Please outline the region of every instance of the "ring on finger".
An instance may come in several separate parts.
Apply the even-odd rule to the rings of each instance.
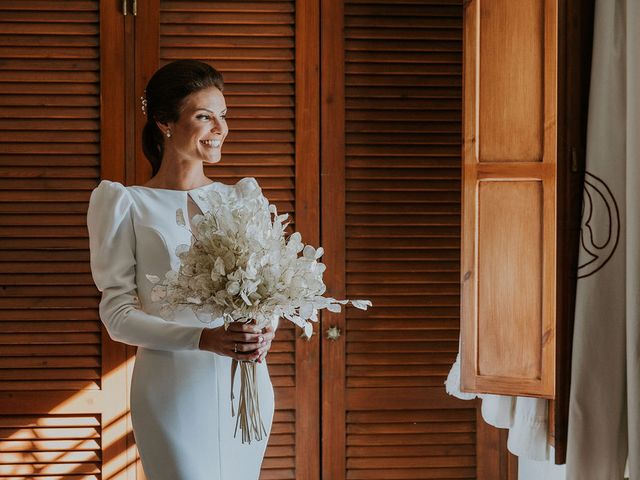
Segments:
[[[237,353],[237,343],[234,343],[234,345],[233,352],[236,353]]]

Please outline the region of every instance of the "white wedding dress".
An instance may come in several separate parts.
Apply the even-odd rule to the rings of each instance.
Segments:
[[[164,277],[165,272],[180,265],[174,252],[177,245],[191,243],[189,230],[176,224],[176,210],[182,208],[185,218],[196,207],[205,212],[207,203],[198,198],[198,194],[208,189],[218,189],[229,201],[242,201],[244,195],[262,193],[254,178],[242,178],[235,186],[217,182],[187,191],[160,189],[136,186],[126,187],[119,183],[103,180],[92,193],[87,218],[90,239],[91,267],[94,280],[101,293],[100,316],[113,340],[138,346],[131,386],[131,411],[135,438],[148,480],[257,480],[268,438],[242,445],[240,430],[234,438],[236,420],[231,411],[231,358],[198,349],[201,332],[206,325],[189,310],[178,312],[172,320],[160,316],[160,304],[151,301],[151,283],[145,275]],[[266,363],[257,364],[261,412],[266,430],[270,432],[274,408],[273,390]],[[239,377],[234,386],[236,401],[239,396]],[[222,325],[222,319],[212,319],[211,327]]]

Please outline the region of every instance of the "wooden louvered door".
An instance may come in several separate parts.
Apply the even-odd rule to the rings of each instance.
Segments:
[[[136,23],[136,79],[134,99],[140,96],[149,78],[158,67],[172,60],[191,58],[209,62],[224,74],[229,134],[224,144],[221,164],[206,167],[207,176],[226,183],[233,183],[245,176],[256,177],[269,201],[277,205],[279,212],[291,214],[292,220],[287,231],[299,230],[307,243],[319,244],[318,204],[319,200],[318,77],[318,1],[285,0],[264,2],[231,1],[215,2],[138,0]],[[297,479],[314,480],[319,476],[319,378],[318,337],[305,341],[290,323],[283,320],[267,360],[276,392],[276,413],[261,478],[273,480]],[[148,164],[139,148],[136,153],[135,182],[143,184],[150,175]],[[139,136],[145,118],[138,111],[136,132]]]
[[[122,158],[120,126],[123,112],[118,100],[123,98],[118,67],[121,56],[122,22],[118,11],[97,0],[57,1],[16,0],[0,2],[0,215],[2,224],[0,248],[0,478],[41,478],[74,479],[125,478],[128,470],[126,405],[126,361],[124,349],[102,336],[98,310],[99,297],[91,278],[85,216],[90,193],[100,180],[101,160],[111,155],[107,174],[116,179],[121,168],[113,158]],[[101,40],[108,34],[112,38],[107,47]],[[103,78],[110,80],[105,88]]]
[[[350,307],[340,314],[323,313],[323,331],[335,326],[341,331],[338,339],[322,338],[323,426],[323,479],[434,479],[473,478],[497,480],[506,477],[510,466],[495,460],[488,443],[494,441],[493,450],[499,454],[500,435],[476,420],[476,403],[457,400],[446,394],[443,383],[458,350],[460,300],[459,295],[462,98],[462,1],[428,1],[336,0],[323,3],[322,58],[322,243],[325,249],[330,294],[338,298],[369,298],[374,306],[365,312]]]

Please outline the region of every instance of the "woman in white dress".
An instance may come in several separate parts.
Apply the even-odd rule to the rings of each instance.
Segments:
[[[87,219],[90,241],[92,275],[101,295],[100,316],[109,334],[114,340],[138,346],[131,387],[131,410],[134,433],[145,473],[149,480],[257,480],[268,438],[242,445],[240,432],[234,435],[236,421],[231,412],[231,359],[257,361],[261,415],[269,433],[274,409],[273,391],[265,360],[274,335],[275,324],[260,331],[253,325],[233,324],[225,331],[221,319],[213,318],[207,326],[189,310],[180,311],[172,318],[160,317],[160,304],[151,301],[151,284],[146,275],[164,276],[165,272],[180,265],[174,252],[177,245],[190,242],[190,232],[176,224],[176,210],[181,207],[191,217],[207,208],[197,194],[208,189],[219,190],[233,200],[242,201],[244,193],[260,188],[254,178],[244,178],[234,185],[212,182],[204,173],[203,165],[220,162],[222,145],[228,132],[222,75],[202,61],[181,60],[166,65],[156,72],[147,85],[145,106],[147,121],[143,134],[143,149],[153,168],[153,178],[144,186],[127,187],[104,179],[91,195]],[[234,388],[237,399],[239,380]]]

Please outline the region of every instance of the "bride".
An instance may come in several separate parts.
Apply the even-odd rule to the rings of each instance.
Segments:
[[[211,181],[204,173],[204,165],[221,161],[221,148],[228,133],[222,75],[208,64],[192,60],[180,60],[168,64],[158,70],[149,81],[142,104],[148,119],[143,132],[143,151],[153,167],[153,177],[145,186],[127,186],[104,179],[92,193],[87,218],[90,242],[92,276],[102,294],[100,317],[112,339],[138,347],[131,387],[131,410],[134,433],[145,473],[149,480],[258,480],[268,437],[245,445],[234,436],[235,420],[231,413],[231,360],[256,361],[260,407],[265,426],[270,431],[274,408],[273,390],[265,359],[274,337],[275,324],[261,330],[250,324],[233,324],[225,331],[222,318],[213,318],[206,326],[189,310],[180,311],[172,318],[162,318],[159,305],[151,300],[151,285],[146,275],[162,276],[180,263],[174,252],[177,245],[190,242],[189,232],[175,224],[175,212],[179,207],[187,211],[190,219],[207,208],[195,193],[215,188],[228,198],[240,203],[247,188],[260,188],[255,179],[247,177],[232,185]]]

